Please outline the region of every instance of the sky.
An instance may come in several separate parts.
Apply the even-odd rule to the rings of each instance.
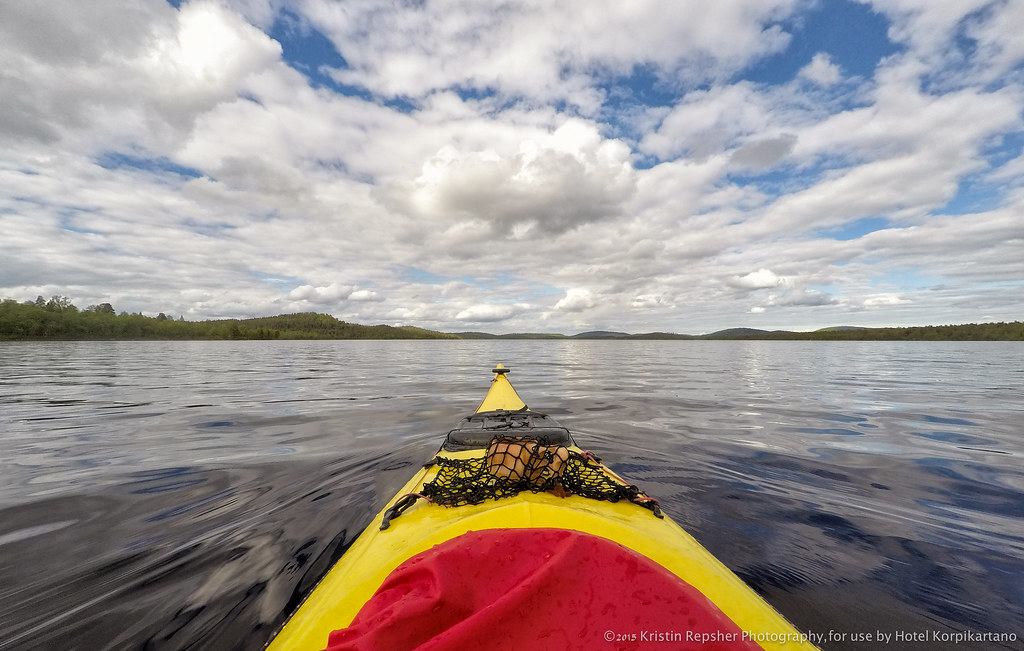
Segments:
[[[629,0],[406,0],[89,0],[0,1],[0,299],[67,296],[80,307],[110,302],[116,310],[199,320],[315,311],[355,323],[411,325],[451,332],[575,332],[602,330],[699,334],[731,327],[807,330],[830,326],[894,326],[1022,320],[1024,311],[1024,0]]]

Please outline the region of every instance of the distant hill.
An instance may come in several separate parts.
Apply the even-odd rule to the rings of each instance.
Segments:
[[[565,335],[554,333],[522,333],[496,334],[481,332],[460,332],[452,334],[458,338],[463,339],[559,339],[566,338]]]
[[[650,332],[631,335],[630,338],[634,339],[649,340],[674,340],[685,339],[689,340],[699,338],[698,336],[692,335],[681,334],[661,332]]]
[[[1024,340],[1024,321],[994,323],[907,327],[871,328],[852,326],[837,326],[824,328],[809,332],[778,330],[771,331],[752,328],[730,328],[703,335],[693,335],[659,332],[636,334],[608,331],[589,331],[563,338],[570,339],[660,339],[664,340],[695,339],[712,340],[716,339],[733,340],[888,340],[892,341],[935,340]],[[491,335],[484,333],[458,333],[459,338],[518,338],[547,339],[564,337],[550,334]]]
[[[747,328],[732,328],[718,331],[703,336],[706,337],[730,337],[753,336],[769,334],[769,331],[759,329]]]
[[[727,338],[761,340],[817,340],[840,341],[945,341],[1024,340],[1024,321],[994,323],[907,327],[870,328],[846,326],[825,328],[810,332],[775,331],[750,334],[733,335]],[[702,338],[715,338],[723,336],[717,333]]]
[[[663,332],[654,332],[634,334],[611,331],[591,331],[573,335],[569,338],[578,339],[632,339],[655,340],[688,339],[692,339],[697,338],[693,335],[689,335]]]

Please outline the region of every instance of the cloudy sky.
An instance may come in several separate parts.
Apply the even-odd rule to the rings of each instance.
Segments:
[[[596,329],[698,333],[736,326],[805,329],[836,325],[917,325],[1023,319],[1024,304],[1024,0],[678,0],[497,0],[189,0],[3,0],[0,4],[0,299],[66,294],[80,307],[108,301],[118,310],[198,319],[318,311],[359,323],[407,324],[443,330],[574,332]]]

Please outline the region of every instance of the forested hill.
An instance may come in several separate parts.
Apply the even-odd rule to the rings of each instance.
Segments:
[[[735,339],[842,340],[927,340],[931,341],[1002,340],[1024,340],[1024,322],[970,324],[914,327],[867,328],[842,327],[826,328],[812,332],[770,331],[742,328],[733,328],[703,335],[688,335],[660,332],[633,334],[618,332],[588,332],[568,337],[559,334],[529,333],[498,335],[477,332],[445,333],[408,326],[364,325],[348,323],[326,314],[304,313],[259,318],[192,321],[171,318],[162,313],[155,317],[117,312],[108,302],[79,309],[67,297],[55,296],[47,301],[41,297],[33,301],[21,303],[14,300],[0,301],[0,340],[39,339],[416,339],[656,339]]]
[[[385,325],[368,326],[348,323],[329,315],[313,313],[302,313],[261,318],[195,321],[176,320],[161,313],[154,318],[139,314],[117,313],[109,303],[79,309],[65,297],[56,296],[47,301],[41,297],[33,302],[22,303],[12,300],[0,301],[0,340],[25,339],[455,339],[454,335],[412,327],[397,327]]]
[[[785,340],[870,341],[1019,341],[1024,340],[1024,321],[992,323],[974,323],[950,325],[876,328],[843,327],[825,328],[809,332],[775,331],[748,330],[744,332],[724,331],[701,336],[705,339]]]
[[[811,331],[764,330],[748,328],[733,328],[700,335],[689,335],[666,332],[656,332],[633,334],[614,332],[593,331],[570,336],[555,334],[537,334],[523,333],[500,335],[478,332],[458,332],[459,338],[470,339],[556,339],[571,340],[578,339],[631,340],[813,340],[836,341],[981,341],[985,340],[1016,341],[1024,340],[1024,322],[1010,322],[928,326],[872,328],[840,326]]]

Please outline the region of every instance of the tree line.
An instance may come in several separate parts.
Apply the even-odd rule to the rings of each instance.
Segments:
[[[0,340],[33,339],[422,339],[494,338],[500,336],[483,333],[445,333],[408,326],[399,327],[384,325],[369,326],[345,322],[327,314],[303,313],[258,318],[188,321],[160,313],[155,317],[116,311],[109,302],[78,309],[68,297],[57,295],[47,300],[40,296],[34,301],[19,302],[11,299],[0,301]],[[631,335],[623,333],[583,333],[580,338],[654,339],[729,339],[854,341],[859,340],[953,341],[976,340],[1024,340],[1024,321],[912,327],[868,328],[830,328],[809,332],[743,330],[734,335],[730,331],[698,336],[658,333]],[[504,338],[568,338],[561,335],[541,334],[500,335]]]
[[[303,313],[260,318],[187,321],[182,317],[174,318],[160,313],[155,318],[138,313],[117,312],[109,302],[78,309],[66,296],[54,296],[48,300],[40,296],[34,301],[19,302],[11,299],[0,301],[0,340],[39,339],[343,339],[402,339],[457,338],[452,335],[419,328],[382,325],[369,326],[344,322],[326,314]]]

